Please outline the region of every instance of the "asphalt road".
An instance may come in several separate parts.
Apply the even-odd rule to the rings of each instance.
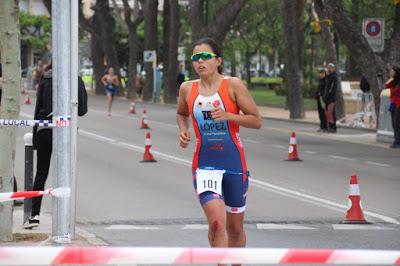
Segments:
[[[353,248],[367,248],[400,249],[400,163],[400,151],[389,149],[384,145],[374,142],[374,133],[350,129],[339,129],[338,134],[322,134],[316,132],[317,127],[313,125],[264,119],[262,130],[241,129],[241,134],[251,175],[245,225],[248,236],[248,246],[255,247]],[[116,99],[111,117],[106,116],[105,97],[89,96],[89,114],[79,119],[78,156],[77,226],[92,233],[112,245],[137,246],[207,246],[207,232],[204,216],[193,191],[190,168],[194,142],[185,150],[179,148],[174,106],[137,103],[137,115],[129,115],[129,101]],[[354,172],[358,175],[364,212],[368,221],[372,223],[368,225],[342,225],[346,210],[349,178]],[[140,163],[143,153],[145,130],[138,129],[143,108],[148,111],[153,146],[152,151],[158,163]],[[15,172],[21,185],[23,175],[23,135],[29,128],[19,128]],[[297,132],[298,149],[302,162],[285,162],[291,131]],[[29,118],[33,113],[34,105],[23,105],[21,112],[21,118]],[[43,212],[51,212],[50,199],[45,199]],[[47,183],[50,187],[52,180],[51,175]]]

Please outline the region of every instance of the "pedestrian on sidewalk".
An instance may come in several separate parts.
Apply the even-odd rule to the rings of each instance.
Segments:
[[[336,124],[336,118],[335,109],[336,101],[336,97],[338,86],[338,79],[336,71],[336,67],[333,63],[329,63],[328,66],[328,74],[326,80],[326,86],[324,99],[326,106],[326,111],[325,109],[327,124],[328,122],[328,129],[327,131],[331,133],[336,133],[337,129]]]
[[[33,187],[33,191],[43,191],[48,175],[50,165],[52,150],[52,129],[48,127],[34,126],[33,129],[33,146],[37,153],[36,158],[36,174]],[[39,83],[37,94],[36,107],[35,105],[34,118],[36,120],[52,120],[52,105],[53,101],[52,96],[52,63],[50,62],[44,69],[44,73],[42,78]],[[25,229],[31,229],[39,226],[40,221],[39,218],[41,207],[42,197],[34,197],[32,200],[32,210],[31,215],[27,221],[23,225]],[[85,85],[81,77],[78,77],[78,116],[83,116],[87,111],[87,97]]]
[[[222,75],[222,63],[221,50],[214,40],[207,37],[196,42],[192,47],[193,54],[191,58],[194,69],[201,79],[184,82],[180,88],[177,112],[177,120],[180,132],[179,136],[181,148],[187,148],[191,139],[189,128],[189,116],[191,116],[197,140],[192,166],[193,184],[207,219],[209,227],[208,235],[210,246],[215,247],[244,247],[246,243],[246,237],[243,226],[249,177],[249,173],[247,169],[243,146],[239,136],[239,126],[259,129],[262,123],[261,116],[251,95],[242,81],[237,78]]]
[[[325,95],[326,83],[326,70],[324,69],[320,69],[319,74],[319,81],[317,90],[315,94],[315,96],[317,103],[318,112],[320,123],[320,128],[317,132],[326,132],[328,128],[326,116],[325,111],[326,105],[324,101],[323,96]]]
[[[118,76],[114,73],[114,68],[110,67],[107,72],[102,78],[101,80],[105,87],[105,91],[107,96],[107,115],[111,117],[111,111],[113,99],[115,95],[117,88],[119,85],[119,81]]]
[[[390,105],[389,110],[391,114],[393,131],[394,131],[394,141],[390,148],[400,148],[400,67],[396,66],[393,66],[390,72],[390,79],[386,83],[386,88],[390,88]]]

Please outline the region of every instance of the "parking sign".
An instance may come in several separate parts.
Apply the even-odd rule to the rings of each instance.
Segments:
[[[374,52],[383,52],[384,48],[384,19],[378,18],[369,18],[363,20],[363,27],[362,31],[364,36],[368,42]]]
[[[155,60],[156,56],[156,51],[152,50],[145,50],[144,53],[143,58],[144,56],[144,62],[153,62]]]

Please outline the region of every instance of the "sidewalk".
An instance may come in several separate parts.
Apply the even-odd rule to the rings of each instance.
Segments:
[[[23,206],[14,207],[13,214],[13,234],[14,240],[10,242],[0,242],[0,246],[47,246],[58,245],[53,242],[51,237],[52,231],[52,216],[48,213],[41,213],[40,218],[40,225],[38,228],[30,229],[23,229],[23,214],[24,216]],[[108,245],[100,239],[97,239],[96,236],[86,231],[76,227],[76,232],[75,237],[68,246],[79,246]]]
[[[319,120],[318,111],[316,110],[305,111],[305,118],[303,119],[290,119],[289,116],[290,118],[289,110],[286,110],[282,108],[274,107],[262,106],[258,106],[258,108],[263,118],[274,119],[289,121],[293,121],[298,122],[314,124],[319,125]]]

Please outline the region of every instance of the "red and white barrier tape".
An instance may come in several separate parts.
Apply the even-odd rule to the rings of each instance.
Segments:
[[[56,189],[51,188],[43,191],[30,191],[10,192],[0,193],[0,202],[9,201],[19,199],[31,198],[46,195],[50,195],[56,197],[69,197],[70,195],[70,188],[66,187],[61,187],[59,188],[54,188]]]
[[[48,128],[57,127],[55,128],[63,127],[67,127],[71,125],[71,118],[70,114],[65,116],[58,116],[53,118],[53,120],[32,120],[10,119],[0,119],[0,126],[15,126],[19,127],[24,126],[31,126],[50,127]]]
[[[344,250],[322,249],[278,249],[256,248],[150,248],[112,247],[0,247],[0,265],[109,265],[155,264],[221,264],[225,263],[258,264],[337,264],[380,265],[400,265],[400,251],[390,250]]]

